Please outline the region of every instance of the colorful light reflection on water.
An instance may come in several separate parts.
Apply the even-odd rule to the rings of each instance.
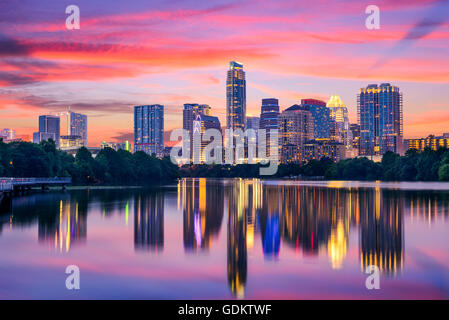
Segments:
[[[135,189],[86,190],[29,194],[14,198],[11,209],[0,214],[0,299],[53,299],[219,299],[236,298],[259,299],[449,299],[449,191],[433,190],[396,190],[375,183],[374,188],[356,187],[350,183],[307,185],[281,181],[184,179],[175,186],[154,191]],[[76,264],[81,269],[81,291],[68,291],[65,286],[65,267]],[[366,290],[364,269],[370,265],[377,265],[382,273],[380,290]]]

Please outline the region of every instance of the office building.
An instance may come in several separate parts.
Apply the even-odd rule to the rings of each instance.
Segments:
[[[335,162],[337,162],[346,158],[346,148],[344,144],[336,142],[330,139],[322,139],[310,141],[304,144],[302,151],[303,161],[318,160],[318,161],[323,158],[326,157],[330,159]]]
[[[206,155],[204,151],[206,147],[211,141],[203,141],[203,134],[209,129],[217,129],[221,134],[221,125],[218,117],[212,116],[211,113],[211,106],[204,104],[194,104],[184,104],[183,117],[183,128],[189,132],[190,138],[191,161],[203,163],[206,161]],[[195,139],[199,142],[196,149],[193,144]],[[189,145],[185,145],[185,147],[189,147]],[[221,145],[222,141],[220,141]]]
[[[153,105],[134,106],[134,152],[142,151],[150,155],[154,154],[158,157],[162,157],[164,149],[164,106],[157,104]]]
[[[330,110],[331,109],[327,108],[326,102],[314,99],[301,99],[301,105],[310,111],[314,119],[314,139],[326,139],[330,137],[330,127],[331,123],[330,116]]]
[[[226,89],[227,105],[226,114],[227,112],[227,128],[235,130],[238,129],[245,130],[246,122],[246,84],[245,73],[243,70],[243,65],[237,62],[232,61],[230,64],[230,68],[227,73]]]
[[[350,124],[350,129],[352,134],[353,148],[357,150],[359,150],[360,142],[360,125],[358,124]]]
[[[58,116],[46,115],[40,115],[39,118],[39,131],[33,134],[33,143],[39,143],[42,141],[47,141],[51,138],[55,143],[58,149],[59,148],[60,142],[60,119]]]
[[[358,121],[360,125],[360,155],[367,156],[376,155],[380,156],[389,151],[402,154],[403,150],[403,109],[402,104],[403,98],[399,88],[388,83],[384,83],[379,86],[376,84],[371,84],[364,88],[360,89],[360,93],[358,96]]]
[[[339,143],[343,143],[348,149],[351,148],[353,143],[352,138],[352,133],[350,129],[350,125],[348,113],[348,110],[346,106],[338,95],[333,95],[327,103],[327,107],[330,112],[330,118],[332,122],[331,133],[331,139]]]
[[[296,146],[297,152],[300,152],[304,144],[313,139],[314,135],[313,127],[314,129],[314,121],[311,112],[303,106],[297,105],[293,105],[281,113],[278,118],[279,134],[279,145],[281,157],[281,163],[288,163],[293,161],[290,153],[294,151],[290,145]],[[302,161],[302,157],[300,153],[294,157],[294,162],[298,163]]]
[[[63,135],[65,136],[60,136],[60,149],[63,151],[72,151],[77,150],[80,148],[84,146],[84,142],[83,137],[75,135]]]
[[[429,148],[435,151],[439,149],[440,148],[449,148],[449,137],[439,136],[430,135],[426,138],[410,139],[406,139],[404,145],[407,150],[414,149],[420,152],[424,151],[425,148]]]
[[[102,148],[100,149],[110,148],[116,151],[120,150],[131,151],[131,146],[129,142],[130,141],[121,142],[119,143],[102,141],[100,147]]]
[[[16,139],[16,131],[12,129],[8,128],[6,128],[0,131],[0,138],[1,138],[6,141],[7,140],[12,140]]]
[[[280,112],[279,102],[278,99],[272,98],[268,98],[266,99],[262,99],[261,112],[259,126],[259,128],[266,131],[266,156],[269,157],[270,155],[270,130],[278,130],[278,119]]]
[[[82,146],[87,146],[87,115],[85,115],[78,113],[73,112],[69,109],[67,113],[68,122],[67,127],[68,125],[68,136],[80,136],[82,139]]]

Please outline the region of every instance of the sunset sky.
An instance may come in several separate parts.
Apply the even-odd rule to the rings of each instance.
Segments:
[[[303,98],[327,99],[337,93],[347,105],[352,122],[356,122],[357,94],[360,88],[372,83],[388,82],[401,88],[404,98],[404,137],[418,137],[449,132],[449,0],[407,0],[295,1],[245,0],[235,1],[130,0],[124,1],[89,0],[1,0],[0,5],[0,128],[8,127],[15,128],[18,134],[32,135],[37,129],[37,115],[66,110],[68,106],[89,116],[88,137],[90,146],[97,146],[103,140],[132,140],[134,105],[159,103],[165,106],[165,130],[182,127],[182,104],[195,102],[209,104],[225,126],[225,92],[226,71],[231,60],[243,62],[247,78],[248,115],[259,115],[261,98],[277,97],[283,110]],[[381,30],[368,30],[365,26],[365,8],[373,3],[380,8]],[[81,30],[67,30],[65,8],[73,4],[79,6],[81,13]]]

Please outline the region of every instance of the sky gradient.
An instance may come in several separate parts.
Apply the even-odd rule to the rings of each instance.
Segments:
[[[418,137],[449,132],[449,0],[341,1],[274,1],[260,0],[238,1],[157,1],[132,0],[117,2],[98,0],[63,1],[59,0],[5,0],[0,3],[0,128],[11,127],[16,129],[18,135],[31,135],[37,130],[39,114],[66,110],[68,106],[89,116],[88,134],[89,146],[98,146],[102,140],[132,140],[134,105],[159,103],[165,106],[165,130],[182,127],[182,104],[195,102],[209,104],[225,126],[225,93],[226,71],[230,60],[243,62],[247,78],[247,115],[259,115],[262,98],[277,97],[283,110],[305,98],[327,99],[337,93],[348,106],[351,122],[357,122],[357,94],[360,88],[372,83],[388,82],[401,88],[404,98],[404,137]],[[375,3],[380,9],[381,30],[368,30],[365,26],[365,7]],[[65,8],[72,4],[78,5],[81,12],[81,30],[67,30]]]

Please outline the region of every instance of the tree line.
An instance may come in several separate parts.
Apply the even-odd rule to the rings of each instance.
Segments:
[[[116,151],[110,148],[102,149],[95,158],[87,148],[83,147],[78,150],[75,157],[57,149],[54,140],[43,141],[39,144],[24,142],[14,142],[6,144],[0,138],[0,176],[5,177],[71,177],[74,184],[79,185],[139,185],[143,186],[159,184],[170,182],[179,178],[178,167],[171,162],[169,158],[160,159],[142,152],[137,152],[133,154],[128,151],[122,150]]]
[[[26,142],[13,142],[6,145],[0,138],[0,177],[71,177],[74,184],[81,185],[149,185],[167,183],[175,180],[180,177],[249,178],[271,178],[266,176],[259,176],[260,164],[222,165],[186,165],[180,168],[173,164],[168,157],[160,159],[142,152],[131,153],[124,150],[115,151],[109,148],[102,149],[94,159],[87,148],[80,148],[77,152],[75,157],[57,149],[55,143],[51,140],[37,144]],[[441,148],[435,151],[428,148],[421,152],[414,150],[408,150],[404,156],[389,152],[384,155],[381,162],[375,162],[363,157],[342,160],[337,163],[328,158],[310,161],[301,165],[295,164],[279,165],[277,173],[273,178],[280,178],[294,176],[323,178],[329,180],[362,180],[371,181],[375,180],[392,181],[449,181],[449,149]]]
[[[381,162],[375,162],[365,157],[347,159],[334,163],[330,158],[323,158],[319,160],[312,160],[301,165],[295,164],[289,164],[279,165],[278,170],[274,178],[284,178],[282,177],[300,176],[308,178],[322,178],[328,180],[352,180],[375,181],[379,180],[386,181],[449,181],[449,149],[441,148],[436,151],[427,148],[423,152],[419,152],[413,149],[407,151],[405,155],[401,156],[392,152],[385,153]],[[267,178],[267,176],[259,176],[259,172],[260,164],[243,164],[235,166],[225,165],[190,165],[181,167],[180,172],[183,177],[205,177],[228,178],[240,177],[243,178]]]

